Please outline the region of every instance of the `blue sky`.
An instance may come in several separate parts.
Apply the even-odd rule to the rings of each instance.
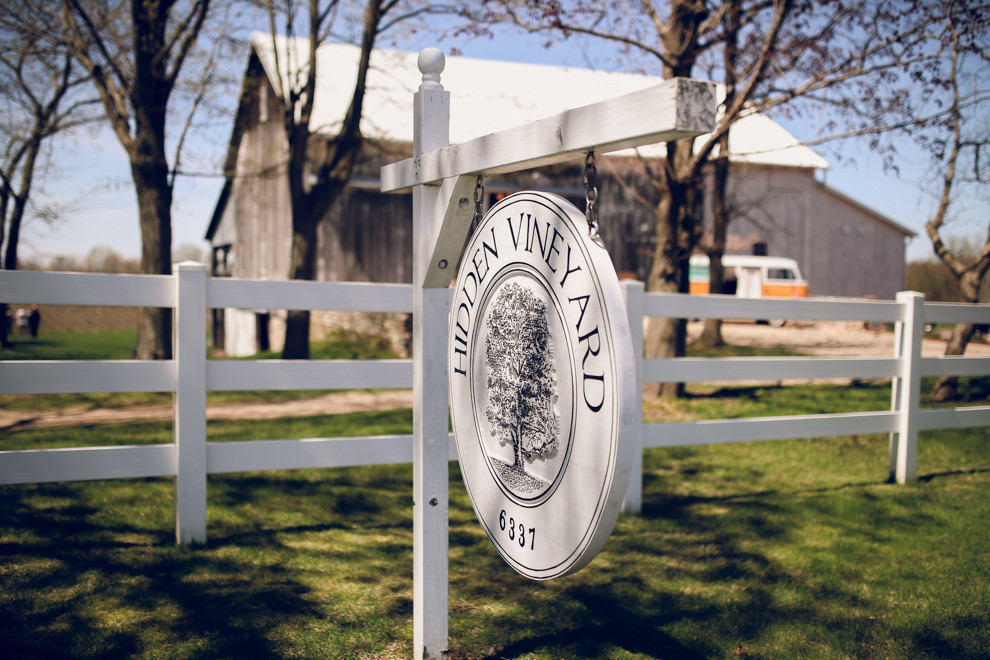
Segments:
[[[34,220],[24,230],[21,257],[46,259],[56,255],[84,256],[93,246],[110,246],[127,257],[137,257],[141,251],[137,209],[126,156],[112,132],[105,128],[98,131],[80,132],[57,143],[49,176],[43,187],[49,197],[58,200],[65,210],[54,229]],[[923,194],[921,184],[928,171],[923,158],[907,144],[900,159],[900,176],[883,172],[882,159],[870,151],[865,141],[847,141],[839,147],[816,147],[817,151],[833,164],[833,169],[818,175],[832,187],[920,234],[907,247],[908,260],[930,257],[932,249],[923,229],[933,207],[930,196]],[[605,47],[571,42],[544,49],[541,37],[504,33],[493,39],[478,38],[468,42],[442,42],[437,44],[447,52],[455,45],[463,55],[479,58],[569,66],[607,68],[609,52]],[[173,209],[173,247],[188,243],[206,249],[203,239],[222,182],[220,178],[180,178],[176,185]],[[816,127],[809,121],[781,121],[799,140],[816,138]],[[958,234],[973,234],[982,231],[975,221],[961,221],[949,231]],[[229,125],[218,127],[209,142],[223,148],[229,136]],[[404,46],[414,51],[431,44],[432,37],[424,35]],[[492,81],[496,84],[510,85],[512,81]],[[231,107],[237,100],[231,95]]]

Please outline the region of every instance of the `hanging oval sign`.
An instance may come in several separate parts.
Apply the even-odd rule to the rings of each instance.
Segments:
[[[629,435],[636,397],[632,344],[622,293],[610,258],[601,241],[590,237],[584,214],[565,199],[548,193],[526,192],[505,197],[488,212],[469,242],[459,270],[450,317],[448,368],[453,425],[462,474],[477,517],[505,561],[521,574],[538,581],[568,575],[587,565],[605,544],[618,517],[628,484],[634,448]]]

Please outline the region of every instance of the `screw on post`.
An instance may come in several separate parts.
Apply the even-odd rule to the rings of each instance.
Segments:
[[[585,163],[584,183],[586,190],[586,217],[589,228],[589,236],[593,239],[598,238],[598,214],[597,201],[598,197],[597,182],[597,171],[594,151],[590,151],[586,156]]]

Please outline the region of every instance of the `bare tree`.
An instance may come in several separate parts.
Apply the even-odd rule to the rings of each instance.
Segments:
[[[182,4],[171,0],[112,1],[108,3],[101,0],[61,0],[61,40],[92,77],[111,127],[128,156],[137,199],[142,242],[141,272],[148,274],[171,274],[171,211],[174,177],[170,172],[166,141],[166,128],[170,99],[184,65],[192,52],[210,8],[210,0],[188,0]],[[171,357],[171,309],[141,308],[139,315],[137,358],[142,359],[166,359]]]
[[[714,133],[701,142],[689,137],[666,144],[666,159],[658,165],[647,164],[648,175],[661,197],[655,211],[657,243],[647,285],[649,291],[688,292],[688,263],[702,233],[703,168],[715,158],[722,189],[716,192],[716,209],[722,225],[715,227],[710,255],[719,262],[724,225],[732,214],[727,207],[724,184],[728,167],[728,134],[735,122],[748,113],[803,102],[849,107],[853,99],[862,99],[865,107],[855,116],[866,122],[891,101],[876,92],[876,78],[923,58],[924,24],[911,16],[917,3],[828,0],[619,0],[607,3],[579,0],[565,4],[555,0],[498,0],[486,14],[476,17],[483,22],[507,21],[527,31],[550,35],[550,41],[580,36],[615,43],[629,69],[644,71],[661,70],[663,77],[690,77],[702,72],[725,84],[726,93]],[[654,319],[646,335],[646,351],[653,357],[684,356],[686,333],[685,320]],[[683,384],[663,384],[660,395],[675,396],[683,392]]]
[[[451,9],[412,0],[366,0],[353,4],[338,0],[311,0],[304,6],[291,0],[268,0],[266,4],[274,54],[276,89],[283,103],[282,119],[289,150],[287,170],[291,204],[293,234],[289,275],[291,279],[312,280],[316,273],[317,229],[326,212],[343,193],[364,142],[360,126],[363,110],[371,53],[379,36],[394,26],[417,16]],[[348,24],[358,28],[360,51],[355,85],[347,112],[336,135],[329,139],[314,139],[318,127],[311,126],[318,73],[318,47],[327,39],[340,36],[335,31],[341,24]],[[287,317],[283,357],[287,359],[307,359],[309,355],[309,311],[289,310]],[[284,26],[287,39],[283,48],[277,35],[279,26]],[[308,38],[296,40],[292,37],[301,29]]]
[[[9,270],[17,269],[21,227],[28,209],[39,157],[46,141],[54,136],[97,118],[92,106],[99,101],[80,92],[89,83],[89,75],[64,47],[50,41],[37,32],[25,33],[10,29],[8,21],[30,22],[38,28],[57,29],[48,15],[29,3],[12,2],[3,8],[4,21],[0,26],[0,91],[4,100],[0,122],[0,246],[4,246],[2,268]],[[6,346],[8,341],[6,323],[0,322],[0,345]],[[6,318],[7,304],[0,304],[0,321]]]
[[[289,275],[291,279],[313,280],[315,275],[317,229],[323,216],[344,190],[362,143],[360,125],[371,53],[385,14],[397,4],[397,0],[368,0],[364,15],[357,79],[348,110],[337,135],[328,143],[324,161],[313,168],[310,150],[313,132],[310,126],[314,105],[318,70],[317,49],[329,35],[340,6],[340,0],[331,0],[322,6],[320,0],[310,0],[302,17],[298,16],[300,9],[293,0],[269,0],[267,6],[276,70],[275,83],[283,104],[283,123],[288,146],[288,179],[292,209],[292,249]],[[309,355],[309,311],[289,310],[287,317],[283,357],[287,359],[307,359]],[[295,50],[300,47],[293,39],[298,22],[308,28],[304,66],[292,66],[293,59],[298,63],[303,59]],[[280,46],[276,26],[284,21],[287,37],[285,50]],[[310,183],[309,174],[315,169],[315,182]]]
[[[939,233],[950,219],[950,209],[955,195],[963,185],[982,189],[982,202],[986,204],[990,181],[990,165],[987,161],[987,151],[990,147],[990,125],[985,117],[990,101],[990,72],[986,69],[990,59],[990,6],[962,1],[946,4],[941,39],[948,70],[944,76],[935,76],[932,80],[946,91],[949,102],[947,115],[923,128],[933,128],[937,132],[925,131],[920,135],[921,142],[931,153],[935,162],[941,166],[941,192],[934,216],[925,225],[935,253],[959,282],[962,301],[972,303],[979,301],[981,283],[990,268],[990,225],[985,243],[975,258],[967,259],[957,250],[952,250]],[[954,327],[945,355],[963,355],[974,331],[974,324],[960,323]],[[939,401],[957,398],[958,377],[944,376],[937,380],[933,393],[934,399]]]

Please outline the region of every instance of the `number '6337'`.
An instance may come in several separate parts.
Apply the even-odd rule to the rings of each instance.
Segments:
[[[528,545],[532,551],[535,547],[535,528],[526,528],[522,522],[518,522],[512,517],[506,517],[506,512],[504,509],[500,512],[499,521],[500,528],[503,532],[507,532],[510,541],[518,542],[519,546],[524,548]]]

